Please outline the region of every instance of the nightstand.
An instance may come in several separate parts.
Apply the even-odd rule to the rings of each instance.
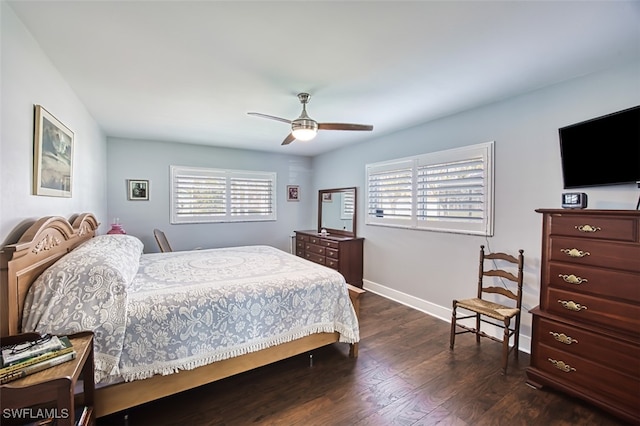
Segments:
[[[95,414],[93,410],[94,393],[95,389],[94,376],[93,333],[89,332],[82,332],[68,336],[77,354],[75,359],[8,383],[0,386],[0,400],[2,424],[23,424],[46,418],[54,418],[57,426],[95,425]],[[33,333],[2,338],[2,345],[19,343],[33,338]],[[76,396],[74,390],[79,379],[83,381],[83,394]],[[86,411],[81,424],[77,418],[83,411],[86,406]]]

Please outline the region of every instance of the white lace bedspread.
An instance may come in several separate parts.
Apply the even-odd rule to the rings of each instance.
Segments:
[[[268,246],[254,246],[142,255],[143,244],[136,238],[124,235],[104,235],[93,238],[63,257],[37,278],[27,294],[23,315],[23,330],[57,334],[69,334],[84,330],[94,331],[95,383],[109,383],[147,378],[155,374],[168,374],[269,347],[319,332],[340,332],[342,342],[354,343],[359,340],[358,322],[349,298],[344,278],[337,272]]]
[[[127,290],[128,295],[126,331],[119,366],[121,377],[127,381],[146,378],[156,374],[169,374],[182,369],[188,369],[262,349],[319,332],[339,332],[341,342],[354,343],[359,340],[358,322],[342,275],[333,270],[310,262],[269,246],[247,246],[241,247],[142,255],[138,272]]]

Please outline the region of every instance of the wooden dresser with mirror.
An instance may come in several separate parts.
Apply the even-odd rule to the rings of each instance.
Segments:
[[[336,270],[341,273],[349,284],[362,288],[363,284],[363,245],[364,239],[356,237],[357,195],[355,186],[347,188],[341,188],[320,190],[318,196],[318,228],[314,230],[295,231],[295,254],[306,259],[326,266]]]

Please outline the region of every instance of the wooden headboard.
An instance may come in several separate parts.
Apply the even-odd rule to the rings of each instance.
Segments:
[[[16,334],[20,332],[23,306],[28,289],[40,274],[60,258],[83,242],[95,236],[99,223],[92,213],[83,213],[75,217],[72,222],[62,217],[52,216],[44,217],[38,220],[23,233],[17,243],[5,246],[0,253],[0,337]]]

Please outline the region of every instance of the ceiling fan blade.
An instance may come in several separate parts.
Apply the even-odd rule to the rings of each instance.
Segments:
[[[352,124],[348,123],[318,123],[318,130],[339,130],[362,131],[369,131],[373,130],[373,125]]]
[[[291,124],[291,120],[274,116],[269,115],[255,112],[248,112],[249,115],[251,115],[264,118],[275,120]]]
[[[291,143],[291,142],[295,140],[295,138],[291,132],[284,140],[281,145],[287,145]]]

